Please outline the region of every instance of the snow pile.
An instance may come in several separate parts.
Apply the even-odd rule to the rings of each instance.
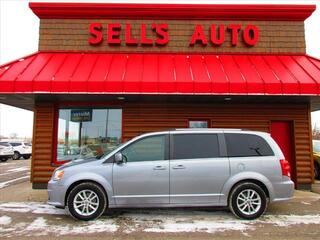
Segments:
[[[56,236],[65,235],[76,235],[97,233],[102,232],[106,232],[110,233],[118,231],[118,226],[111,220],[100,220],[85,222],[76,222],[73,224],[60,224],[54,223],[49,221],[43,217],[38,217],[34,220],[28,224],[24,222],[10,226],[9,230],[0,227],[0,232],[4,237],[23,236],[45,236],[51,234]]]
[[[221,222],[205,221],[198,220],[194,221],[191,223],[182,223],[171,220],[172,221],[166,221],[158,226],[155,226],[151,228],[147,228],[143,230],[146,232],[174,233],[185,232],[202,232],[211,233],[228,231],[232,230],[239,231],[243,232],[247,230],[254,230],[253,226],[249,225],[244,222],[236,221],[225,221]]]
[[[4,215],[5,216],[1,216],[0,219],[0,225],[7,225],[11,223],[12,221],[11,217]]]
[[[11,202],[7,203],[0,203],[0,211],[11,212],[29,213],[42,214],[50,214],[61,215],[65,215],[67,214],[65,210],[63,209],[58,209],[54,207],[47,204],[36,202]]]

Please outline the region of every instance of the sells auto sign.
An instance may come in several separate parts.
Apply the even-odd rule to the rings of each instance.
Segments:
[[[139,29],[139,36],[133,36],[132,31],[132,25],[129,23],[124,24],[116,23],[111,23],[103,25],[100,23],[91,23],[89,26],[89,32],[91,36],[89,37],[88,42],[91,45],[107,44],[112,45],[120,45],[124,43],[129,46],[139,46],[137,45],[146,46],[163,46],[168,44],[170,40],[169,27],[167,23],[153,23],[149,25],[145,24],[140,24]],[[255,46],[259,39],[259,30],[257,26],[249,24],[248,25],[234,24],[213,24],[208,28],[200,24],[196,24],[190,37],[189,46],[199,45],[206,46],[209,44],[213,46],[221,46],[226,40],[226,35],[228,32],[231,36],[231,46],[237,46],[240,38],[249,47]]]

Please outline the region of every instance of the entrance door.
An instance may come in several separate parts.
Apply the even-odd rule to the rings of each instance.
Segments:
[[[271,126],[271,135],[273,138],[277,143],[281,149],[286,159],[289,163],[291,168],[291,177],[294,182],[296,182],[296,177],[295,170],[296,168],[295,163],[295,159],[293,153],[293,141],[292,126],[292,122],[290,121],[272,121]]]

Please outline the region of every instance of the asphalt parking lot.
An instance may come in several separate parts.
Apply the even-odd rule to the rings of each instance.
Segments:
[[[22,158],[19,160],[14,160],[10,159],[6,162],[0,162],[0,189],[3,188],[23,182],[28,181],[29,181],[30,177],[30,168],[31,160],[29,159],[26,160]]]
[[[55,208],[46,204],[47,197],[46,190],[32,190],[28,177],[29,173],[30,160],[18,160],[0,164],[1,172],[0,181],[3,186],[0,190],[0,233],[1,239],[45,239],[82,239],[86,238],[97,239],[229,239],[320,239],[320,195],[310,192],[296,191],[293,199],[288,202],[270,205],[265,215],[254,221],[237,220],[228,210],[213,208],[163,209],[135,209],[115,210],[107,213],[96,221],[82,222],[72,219],[65,210]]]

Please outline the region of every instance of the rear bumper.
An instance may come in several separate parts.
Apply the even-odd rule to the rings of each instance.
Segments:
[[[64,186],[59,184],[59,181],[55,181],[51,180],[48,183],[48,189],[47,187],[48,197],[48,204],[51,205],[58,207],[64,207],[65,205],[65,200],[64,202],[65,197],[65,193],[66,191]]]
[[[28,150],[22,150],[18,152],[21,154],[19,155],[31,155],[32,153],[32,151]]]
[[[274,195],[272,199],[271,198],[271,202],[276,202],[289,200],[293,198],[294,190],[294,184],[288,177],[288,179],[279,183],[274,184]]]

